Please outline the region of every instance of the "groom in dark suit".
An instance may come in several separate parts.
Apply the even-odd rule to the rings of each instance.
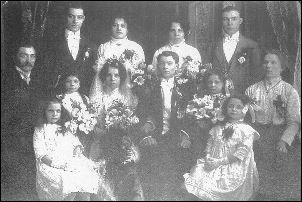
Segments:
[[[228,6],[222,10],[222,15],[223,35],[216,42],[212,44],[208,53],[210,54],[209,59],[213,66],[219,68],[233,81],[234,89],[234,93],[244,93],[245,89],[250,85],[261,79],[262,74],[262,70],[260,60],[260,50],[256,42],[242,35],[239,30],[241,24],[243,20],[240,16],[240,11],[236,8],[232,6]]]
[[[52,47],[47,50],[49,54],[47,54],[44,60],[45,70],[44,74],[47,87],[46,87],[48,91],[51,90],[51,94],[56,94],[64,92],[64,81],[61,79],[64,78],[70,73],[75,71],[79,73],[82,77],[80,79],[81,85],[81,89],[82,93],[88,95],[90,89],[91,83],[94,73],[92,67],[96,59],[96,46],[89,41],[81,32],[81,28],[83,23],[85,19],[84,10],[81,4],[77,3],[72,3],[74,4],[69,4],[66,10],[66,24],[64,32],[61,32],[59,36],[55,37],[54,41],[50,43]]]
[[[185,112],[188,101],[193,98],[195,90],[192,80],[183,80],[175,75],[179,64],[179,57],[175,52],[169,51],[163,51],[157,58],[157,67],[159,74],[159,78],[150,89],[150,96],[147,100],[146,109],[147,120],[142,128],[142,130],[148,135],[141,141],[141,143],[149,146],[142,147],[142,174],[151,178],[150,180],[157,180],[161,182],[158,186],[160,186],[168,183],[169,186],[160,187],[156,190],[160,190],[164,193],[171,196],[176,194],[177,187],[182,179],[180,175],[183,171],[185,159],[183,157],[187,149],[183,149],[187,146],[183,137],[186,134],[181,131],[181,126],[180,124]],[[163,198],[152,198],[152,200],[160,200]],[[155,193],[156,197],[160,197],[160,193]],[[173,199],[168,196],[168,199]]]

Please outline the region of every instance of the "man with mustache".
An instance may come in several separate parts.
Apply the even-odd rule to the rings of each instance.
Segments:
[[[64,31],[59,33],[59,35],[52,35],[54,36],[53,40],[50,40],[50,47],[47,47],[47,53],[44,60],[44,75],[46,83],[47,94],[57,94],[62,93],[64,83],[62,79],[71,72],[77,71],[82,77],[80,78],[81,82],[81,86],[80,91],[85,94],[89,94],[90,86],[94,73],[92,66],[96,59],[96,46],[92,43],[82,34],[81,29],[85,19],[85,13],[82,4],[76,2],[68,3],[66,10]]]
[[[6,71],[3,75],[3,83],[1,105],[1,158],[4,165],[1,176],[5,185],[12,186],[17,189],[20,188],[22,189],[17,191],[29,191],[31,192],[35,190],[35,160],[33,146],[33,133],[35,118],[35,112],[38,100],[42,96],[40,86],[40,72],[38,67],[35,67],[36,57],[36,52],[33,44],[27,43],[23,43],[18,46],[14,59],[15,65],[14,67],[7,67]],[[7,180],[13,181],[13,185],[6,184]]]
[[[211,62],[214,67],[220,68],[222,72],[226,73],[232,81],[234,86],[234,92],[242,94],[248,86],[254,83],[261,78],[258,77],[263,75],[263,71],[261,70],[260,55],[260,50],[258,44],[254,41],[242,35],[240,31],[240,25],[242,24],[243,20],[240,15],[240,11],[236,8],[232,6],[226,6],[222,11],[222,36],[218,38],[215,42],[211,44],[210,48],[207,52],[209,53],[209,62]]]

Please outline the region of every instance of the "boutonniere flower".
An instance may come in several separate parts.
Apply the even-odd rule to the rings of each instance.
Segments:
[[[247,59],[247,52],[245,51],[243,51],[242,54],[240,54],[238,58],[238,62],[241,64],[245,63]]]
[[[87,48],[86,52],[84,54],[84,61],[89,58],[90,54],[90,48]]]

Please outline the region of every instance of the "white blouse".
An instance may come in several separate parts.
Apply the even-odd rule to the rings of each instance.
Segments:
[[[126,39],[128,38],[122,39],[116,39],[112,38],[111,40],[105,43],[100,45],[98,49],[98,60],[106,60],[115,56],[118,58],[120,57],[123,52],[127,49],[135,51],[138,57],[138,62],[144,62],[145,60],[145,55],[142,47],[137,43],[133,41]],[[99,61],[95,62],[98,63],[98,62]]]
[[[254,106],[256,122],[262,124],[270,124],[277,125],[286,124],[287,127],[281,139],[285,141],[290,145],[294,138],[297,132],[296,129],[299,127],[289,127],[301,123],[300,106],[300,99],[298,93],[291,85],[280,79],[279,81],[275,83],[268,87],[264,80],[252,85],[248,87],[245,93],[250,97],[256,101],[257,105],[258,106]],[[277,112],[274,102],[277,98],[277,96],[281,96],[282,103],[284,104],[285,111],[285,115],[283,116]]]
[[[155,69],[157,68],[157,59],[158,55],[162,53],[164,51],[172,51],[178,54],[179,58],[179,67],[181,67],[184,62],[184,58],[185,58],[188,56],[190,56],[193,60],[198,61],[201,63],[202,62],[200,54],[198,50],[194,47],[190,45],[189,45],[184,41],[178,44],[168,44],[162,47],[156,51],[153,57],[153,59],[152,64]]]

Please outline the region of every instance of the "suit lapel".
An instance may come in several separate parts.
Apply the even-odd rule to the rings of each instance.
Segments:
[[[67,39],[65,37],[63,38],[62,39],[60,44],[59,44],[61,51],[58,52],[58,54],[62,54],[61,56],[63,59],[64,60],[68,63],[71,63],[73,60],[74,62],[74,60],[70,52],[68,45]]]
[[[243,45],[244,47],[244,38],[240,33],[239,38],[239,40],[237,44],[236,48],[233,55],[232,56],[232,57],[229,63],[229,65],[230,63],[229,68],[231,67],[233,62],[236,62],[237,58],[238,60],[237,55],[241,52]]]
[[[86,45],[84,37],[81,35],[81,39],[80,40],[78,53],[76,59],[76,61],[79,61],[81,57],[82,59],[83,57],[84,52],[83,54],[85,47],[85,43]]]
[[[225,57],[225,55],[223,49],[223,40],[222,38],[218,40],[216,47],[216,56],[221,65],[224,66],[223,64],[227,64],[228,63]]]

